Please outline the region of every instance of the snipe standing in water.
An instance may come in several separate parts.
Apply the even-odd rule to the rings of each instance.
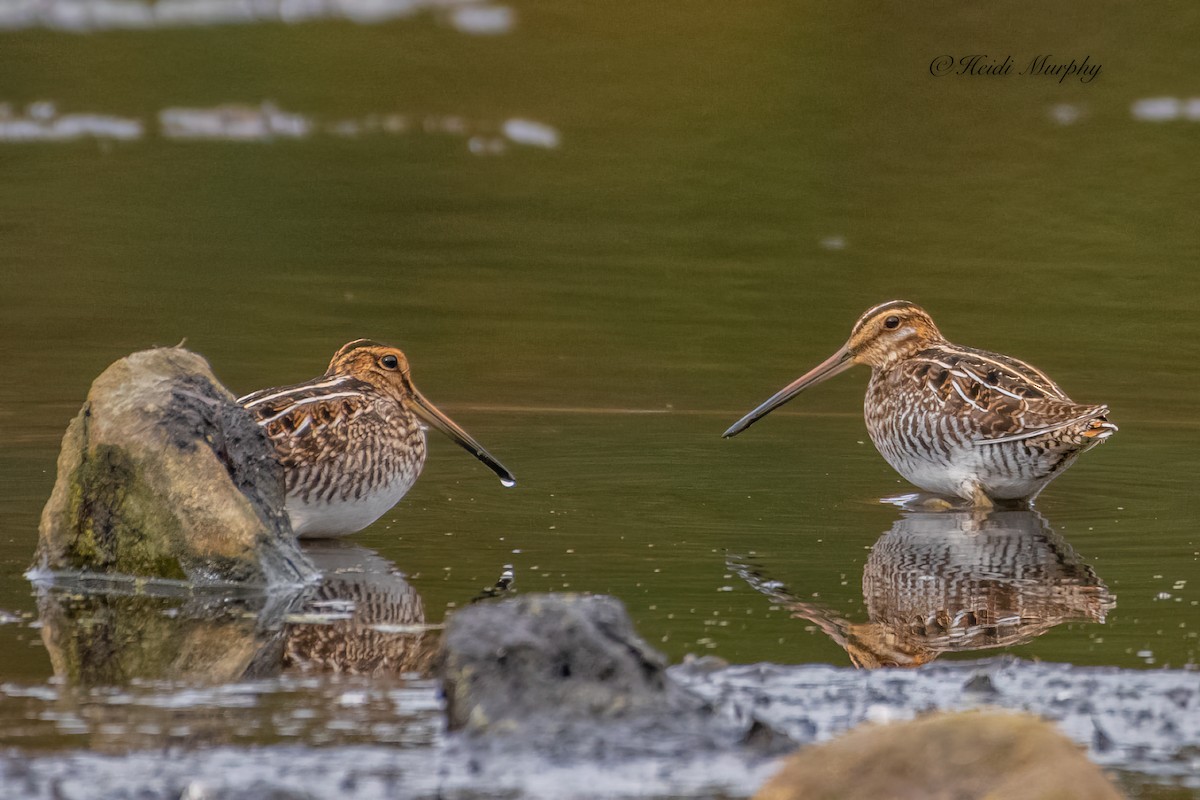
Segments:
[[[263,389],[238,399],[272,440],[285,473],[287,510],[295,533],[301,537],[324,537],[345,535],[361,530],[382,516],[408,492],[420,473],[427,453],[423,421],[445,434],[493,470],[505,486],[515,485],[515,477],[474,439],[423,397],[411,381],[409,363],[401,350],[361,338],[338,349],[323,377],[291,386]]]
[[[887,462],[907,480],[930,493],[961,498],[979,506],[991,506],[996,501],[1031,500],[1081,453],[1110,437],[1118,428],[1107,420],[1108,406],[1075,404],[1045,373],[1018,359],[947,342],[926,312],[911,302],[896,300],[870,308],[856,323],[847,342],[830,358],[785,387],[725,431],[724,437],[732,437],[807,388],[862,363],[873,368],[864,403],[864,416],[871,440]]]

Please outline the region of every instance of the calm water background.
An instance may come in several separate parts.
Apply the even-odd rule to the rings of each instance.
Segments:
[[[861,574],[870,547],[901,515],[879,499],[909,490],[873,451],[860,416],[865,368],[822,386],[733,441],[719,439],[726,425],[837,348],[865,307],[898,296],[924,304],[952,340],[1024,357],[1050,373],[1077,401],[1109,403],[1121,431],[1047,489],[1037,508],[1117,597],[1106,623],[1067,623],[1010,652],[1026,658],[1131,667],[1196,665],[1200,624],[1200,546],[1195,499],[1199,429],[1195,417],[1200,235],[1196,222],[1200,113],[1154,122],[1135,112],[1139,100],[1200,97],[1199,11],[1193,4],[1031,3],[857,7],[811,2],[576,3],[512,0],[508,29],[482,36],[457,29],[442,8],[367,26],[341,20],[71,33],[34,27],[0,31],[0,98],[11,120],[89,113],[142,122],[140,137],[0,142],[0,610],[19,616],[36,608],[26,579],[62,432],[101,369],[132,350],[186,340],[236,393],[317,376],[340,343],[365,335],[404,347],[419,387],[518,474],[519,487],[506,491],[482,465],[439,437],[419,484],[400,505],[355,540],[403,569],[435,622],[513,565],[518,589],[606,592],[624,599],[642,632],[676,660],[693,651],[737,661],[850,663],[829,638],[778,610],[725,567],[726,551],[746,553],[795,592],[865,621]],[[236,141],[168,136],[160,111],[242,106],[226,119],[262,117],[264,105],[310,121],[308,135]],[[0,625],[0,681],[42,682],[52,673],[36,628]],[[935,55],[1013,55],[1009,76],[930,76]],[[1015,75],[1038,53],[1103,65],[1093,82]],[[532,140],[504,123],[536,122]]]

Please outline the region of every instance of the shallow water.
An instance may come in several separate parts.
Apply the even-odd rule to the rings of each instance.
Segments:
[[[863,369],[821,386],[732,441],[719,439],[727,425],[839,346],[859,312],[884,298],[907,297],[925,305],[950,339],[1030,359],[1080,401],[1109,403],[1121,433],[1081,459],[1039,498],[1037,530],[1104,592],[1103,613],[1076,613],[994,649],[938,652],[943,661],[1000,654],[1081,665],[1195,668],[1200,641],[1200,541],[1192,496],[1199,463],[1195,417],[1198,277],[1195,208],[1195,7],[1169,2],[1151,19],[1118,2],[973,8],[943,2],[901,12],[770,2],[747,9],[709,1],[678,8],[632,3],[379,3],[376,18],[333,19],[323,4],[281,22],[280,3],[235,20],[220,2],[191,7],[190,21],[116,24],[108,6],[89,17],[34,18],[8,0],[0,4],[0,361],[9,377],[0,387],[0,683],[41,687],[54,676],[26,578],[62,432],[100,370],[129,351],[185,339],[236,393],[317,376],[339,344],[364,335],[403,346],[420,387],[519,476],[511,491],[447,440],[435,439],[424,476],[402,504],[352,541],[403,573],[432,625],[491,585],[511,563],[517,589],[610,592],[626,602],[640,631],[674,660],[699,652],[737,662],[852,663],[842,643],[742,577],[737,559],[844,626],[879,623],[864,581],[875,544],[904,530],[909,513],[879,500],[911,491],[873,451],[861,419]],[[1042,52],[1104,64],[1095,81],[929,74],[931,58],[983,49],[1027,60]],[[997,592],[1029,577],[1008,559],[974,578]],[[44,747],[77,747],[67,735],[38,736]]]

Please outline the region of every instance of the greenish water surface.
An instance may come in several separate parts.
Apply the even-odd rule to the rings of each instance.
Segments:
[[[882,499],[910,491],[873,450],[860,417],[865,368],[820,387],[732,441],[719,434],[743,413],[835,350],[866,307],[899,296],[924,304],[951,340],[1023,357],[1049,373],[1079,402],[1108,402],[1121,433],[1083,457],[1037,501],[1042,521],[1113,596],[1104,619],[1069,617],[1029,641],[989,652],[1089,665],[1196,667],[1200,621],[1200,536],[1195,508],[1197,349],[1196,117],[1148,120],[1139,101],[1196,95],[1195,6],[1166,2],[1152,15],[1121,3],[851,6],[821,2],[568,3],[513,0],[509,29],[484,36],[461,31],[434,10],[365,26],[342,20],[69,32],[31,26],[0,32],[0,120],[52,121],[83,112],[141,124],[138,136],[0,141],[0,608],[23,621],[0,626],[0,682],[41,682],[52,676],[25,570],[29,566],[62,432],[101,369],[132,350],[186,341],[236,393],[318,376],[339,344],[364,335],[404,347],[419,386],[519,476],[512,491],[447,441],[435,438],[423,478],[399,506],[353,540],[403,570],[435,623],[512,566],[518,591],[601,591],[624,599],[640,631],[674,660],[698,652],[736,661],[851,663],[836,640],[756,590],[727,563],[730,552],[846,621],[868,622],[862,575],[872,546],[907,517]],[[930,75],[936,55],[1012,54],[1019,67],[1040,53],[1103,64],[1092,82],[1036,76]],[[220,135],[178,135],[170,109],[223,120]],[[272,114],[304,118],[307,132],[254,134]]]

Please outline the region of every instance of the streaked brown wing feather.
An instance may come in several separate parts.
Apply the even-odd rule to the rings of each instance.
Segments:
[[[338,386],[335,392],[305,384],[264,390],[240,399],[274,444],[281,460],[286,466],[293,461],[316,462],[333,453],[346,452],[347,441],[360,425],[351,426],[350,422],[384,425],[383,415],[369,385],[357,380]],[[263,396],[272,399],[260,401]]]
[[[1029,364],[1018,359],[1002,354],[971,348],[957,346],[952,350],[960,359],[963,367],[977,373],[980,380],[1008,391],[1033,399],[1043,398],[1071,402],[1065,392],[1045,373]]]
[[[943,406],[944,413],[964,422],[981,443],[1007,441],[1031,437],[1101,417],[1108,411],[1106,406],[1077,404],[1070,400],[1059,386],[1034,367],[1006,356],[968,348],[938,347],[923,352],[899,367],[910,379],[916,381]]]

